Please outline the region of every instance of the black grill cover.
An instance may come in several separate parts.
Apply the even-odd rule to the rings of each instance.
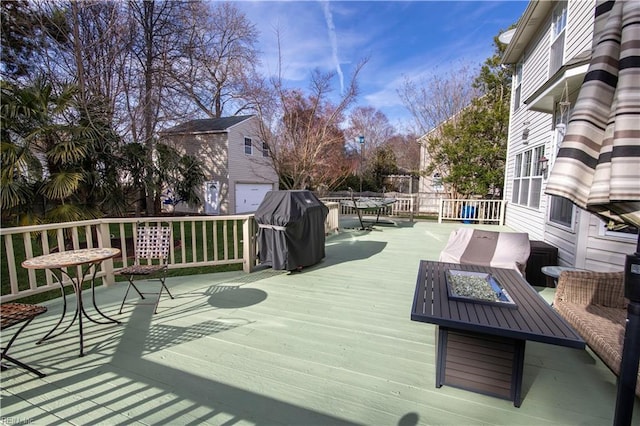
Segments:
[[[325,220],[328,214],[328,209],[312,192],[304,190],[294,191],[269,191],[266,195],[255,213],[255,218],[258,225],[258,245],[260,262],[277,270],[294,270],[315,264],[325,257]]]

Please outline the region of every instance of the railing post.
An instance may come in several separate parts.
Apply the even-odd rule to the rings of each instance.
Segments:
[[[444,200],[441,196],[439,200],[438,223],[442,223],[443,208],[444,202]]]
[[[505,222],[505,217],[506,205],[507,201],[506,200],[502,200],[500,204],[500,220],[499,222],[501,226],[503,226]]]
[[[414,211],[415,205],[414,201],[415,199],[414,194],[410,194],[410,223],[413,223],[414,221]]]
[[[255,263],[256,257],[256,253],[255,246],[256,242],[253,230],[254,216],[253,215],[246,217],[243,221],[243,271],[247,273],[251,272]]]
[[[98,240],[98,246],[104,248],[111,248],[111,238],[110,233],[109,224],[103,221],[101,221],[98,227],[99,232],[97,236]],[[113,258],[105,260],[106,261],[102,262],[101,267],[104,272],[104,276],[102,277],[102,281],[103,285],[108,286],[115,284],[114,268],[113,263]]]

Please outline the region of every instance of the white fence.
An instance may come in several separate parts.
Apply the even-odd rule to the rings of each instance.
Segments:
[[[249,272],[256,264],[256,246],[257,226],[253,215],[236,215],[232,216],[203,216],[136,218],[108,218],[84,221],[0,229],[2,241],[2,292],[0,303],[60,288],[52,273],[44,270],[23,269],[21,263],[25,260],[39,255],[84,248],[118,247],[121,251],[121,256],[103,262],[95,275],[108,285],[114,282],[113,272],[132,263],[134,259],[133,250],[133,228],[135,223],[170,223],[174,242],[170,251],[169,269],[241,264],[245,272]],[[339,203],[325,203],[329,208],[329,214],[325,223],[325,233],[337,232],[339,224]],[[69,285],[70,281],[67,277],[62,284]]]
[[[506,201],[502,200],[481,200],[459,199],[440,199],[439,208],[438,222],[447,221],[461,221],[465,223],[495,224],[504,225],[504,220]]]

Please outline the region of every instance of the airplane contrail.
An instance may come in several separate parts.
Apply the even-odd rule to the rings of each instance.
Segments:
[[[332,51],[332,58],[335,65],[338,76],[339,76],[340,82],[341,93],[344,93],[344,76],[340,64],[338,57],[338,51],[336,31],[330,7],[329,1],[322,1],[323,8],[328,31],[329,38],[331,43]]]

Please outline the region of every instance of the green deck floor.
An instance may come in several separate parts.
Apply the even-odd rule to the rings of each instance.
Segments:
[[[327,239],[326,258],[318,265],[293,274],[267,269],[248,274],[237,272],[169,278],[168,285],[176,298],[162,300],[158,314],[152,316],[152,306],[130,306],[117,316],[118,305],[126,287],[122,284],[96,290],[99,303],[106,313],[123,321],[120,325],[86,325],[85,357],[79,359],[76,326],[65,335],[37,346],[33,342],[47,331],[60,314],[61,299],[46,303],[50,311],[34,321],[11,350],[13,355],[48,374],[43,380],[15,368],[2,372],[1,421],[8,424],[24,423],[42,425],[136,424],[299,425],[363,424],[368,425],[607,425],[612,423],[616,392],[614,376],[591,352],[529,342],[526,349],[522,405],[449,387],[435,388],[435,326],[409,320],[419,259],[436,259],[452,230],[462,225],[421,222],[376,227],[371,231],[359,231],[352,220],[342,232]],[[640,401],[636,399],[634,424],[640,424]],[[539,289],[547,300],[553,297],[553,289]]]

